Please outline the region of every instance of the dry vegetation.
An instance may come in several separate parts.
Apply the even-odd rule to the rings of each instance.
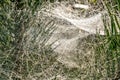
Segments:
[[[1,1],[0,2],[0,80],[119,80],[120,78],[120,35],[119,37],[120,24],[119,20],[120,14],[119,15],[120,7],[120,1],[118,0],[88,0],[79,0],[71,1],[73,0],[68,0],[68,3],[74,3],[76,2],[81,3],[88,4],[92,6],[93,12],[83,10],[78,13],[82,14],[86,14],[83,16],[86,17],[96,14],[103,10],[107,10],[108,14],[107,15],[107,19],[106,21],[106,16],[103,18],[106,35],[102,36],[98,34],[96,35],[90,35],[81,39],[79,39],[79,45],[75,51],[73,51],[74,55],[71,55],[73,60],[77,63],[79,67],[75,68],[70,68],[56,60],[58,56],[51,47],[53,45],[51,44],[48,45],[46,44],[50,38],[52,34],[56,29],[55,24],[53,19],[48,20],[48,18],[44,18],[44,14],[41,18],[39,14],[43,15],[39,11],[43,9],[43,7],[54,3],[47,2],[47,3],[43,0],[39,1],[31,0],[21,0],[21,3],[15,1],[9,0],[3,0]],[[51,2],[54,2],[54,0],[51,0]],[[61,2],[64,3],[64,1]],[[77,15],[80,16],[82,15]]]

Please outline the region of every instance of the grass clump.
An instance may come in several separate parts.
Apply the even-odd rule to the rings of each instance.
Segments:
[[[30,0],[25,1],[21,0],[21,2],[17,1],[3,0],[4,1],[0,1],[0,80],[23,80],[34,79],[34,74],[44,72],[44,70],[50,66],[55,60],[55,54],[54,54],[52,49],[51,49],[50,45],[46,45],[47,40],[48,41],[54,30],[54,23],[51,21],[46,22],[48,23],[43,23],[46,21],[43,21],[37,18],[38,16],[38,10],[40,10],[41,5],[46,1],[37,1],[31,0],[31,2],[29,2]]]
[[[96,52],[97,50],[96,55],[96,63],[97,69],[99,69],[100,70],[99,75],[106,75],[106,79],[112,79],[116,80],[120,79],[120,61],[119,63],[120,59],[120,44],[119,46],[120,42],[120,26],[119,13],[120,3],[119,5],[120,1],[118,0],[113,0],[115,1],[108,0],[110,1],[105,1],[102,3],[106,6],[104,6],[106,9],[108,13],[109,18],[107,18],[105,19],[104,21],[103,19],[105,29],[105,33],[106,33],[105,39],[103,39],[102,43],[97,47]],[[104,71],[104,73],[100,73],[103,71]],[[107,20],[106,19],[109,19]],[[101,66],[103,67],[100,67]]]

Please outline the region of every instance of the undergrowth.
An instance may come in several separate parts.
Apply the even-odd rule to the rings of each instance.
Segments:
[[[27,80],[30,78],[31,80],[35,79],[33,78],[35,73],[43,72],[44,70],[54,63],[55,59],[55,55],[56,56],[50,46],[51,45],[46,45],[46,43],[49,39],[51,35],[54,30],[54,25],[52,21],[49,21],[45,23],[45,21],[41,20],[38,17],[38,11],[44,2],[40,0],[40,1],[29,0],[25,1],[21,0],[22,1],[18,1],[2,0],[4,1],[0,1],[0,80]],[[26,31],[30,30],[28,29],[32,29],[32,31],[30,33]],[[39,40],[39,44],[37,43]],[[31,37],[31,39],[28,38]]]
[[[96,68],[98,68],[100,70],[99,75],[103,75],[103,73],[101,73],[101,69],[100,66],[102,66],[102,70],[104,70],[105,71],[106,79],[111,79],[116,80],[120,79],[120,61],[119,63],[120,59],[120,44],[119,46],[120,42],[120,22],[119,17],[120,13],[119,15],[120,9],[120,2],[119,0],[115,0],[113,1],[109,0],[107,1],[103,1],[104,6],[106,9],[108,13],[108,16],[104,18],[103,23],[104,21],[105,33],[105,39],[103,39],[103,41],[96,49],[97,53],[96,51]]]
[[[0,80],[35,80],[42,80],[46,77],[46,80],[50,77],[54,75],[57,75],[51,80],[57,80],[56,76],[60,74],[68,80],[80,79],[83,80],[100,80],[98,79],[106,80],[110,79],[111,80],[116,80],[120,79],[120,33],[119,35],[120,29],[120,19],[119,21],[120,13],[119,15],[120,7],[120,1],[118,0],[106,0],[108,1],[101,0],[103,3],[105,8],[108,12],[108,16],[109,18],[108,22],[106,19],[103,20],[105,29],[105,36],[96,36],[98,40],[94,39],[93,43],[91,38],[87,38],[88,44],[86,41],[84,47],[93,50],[93,46],[94,46],[95,52],[90,55],[81,54],[77,54],[78,59],[75,61],[79,63],[80,68],[73,68],[71,69],[66,67],[62,64],[56,61],[56,56],[58,56],[54,52],[51,47],[52,44],[48,45],[46,44],[47,42],[50,38],[55,29],[55,26],[53,21],[49,21],[48,19],[43,20],[41,15],[39,19],[38,17],[38,11],[41,9],[42,5],[46,2],[43,0],[21,0],[21,2],[12,0],[1,0],[0,3]],[[97,0],[88,0],[93,3],[97,3]],[[54,2],[54,0],[50,0],[50,2]]]

